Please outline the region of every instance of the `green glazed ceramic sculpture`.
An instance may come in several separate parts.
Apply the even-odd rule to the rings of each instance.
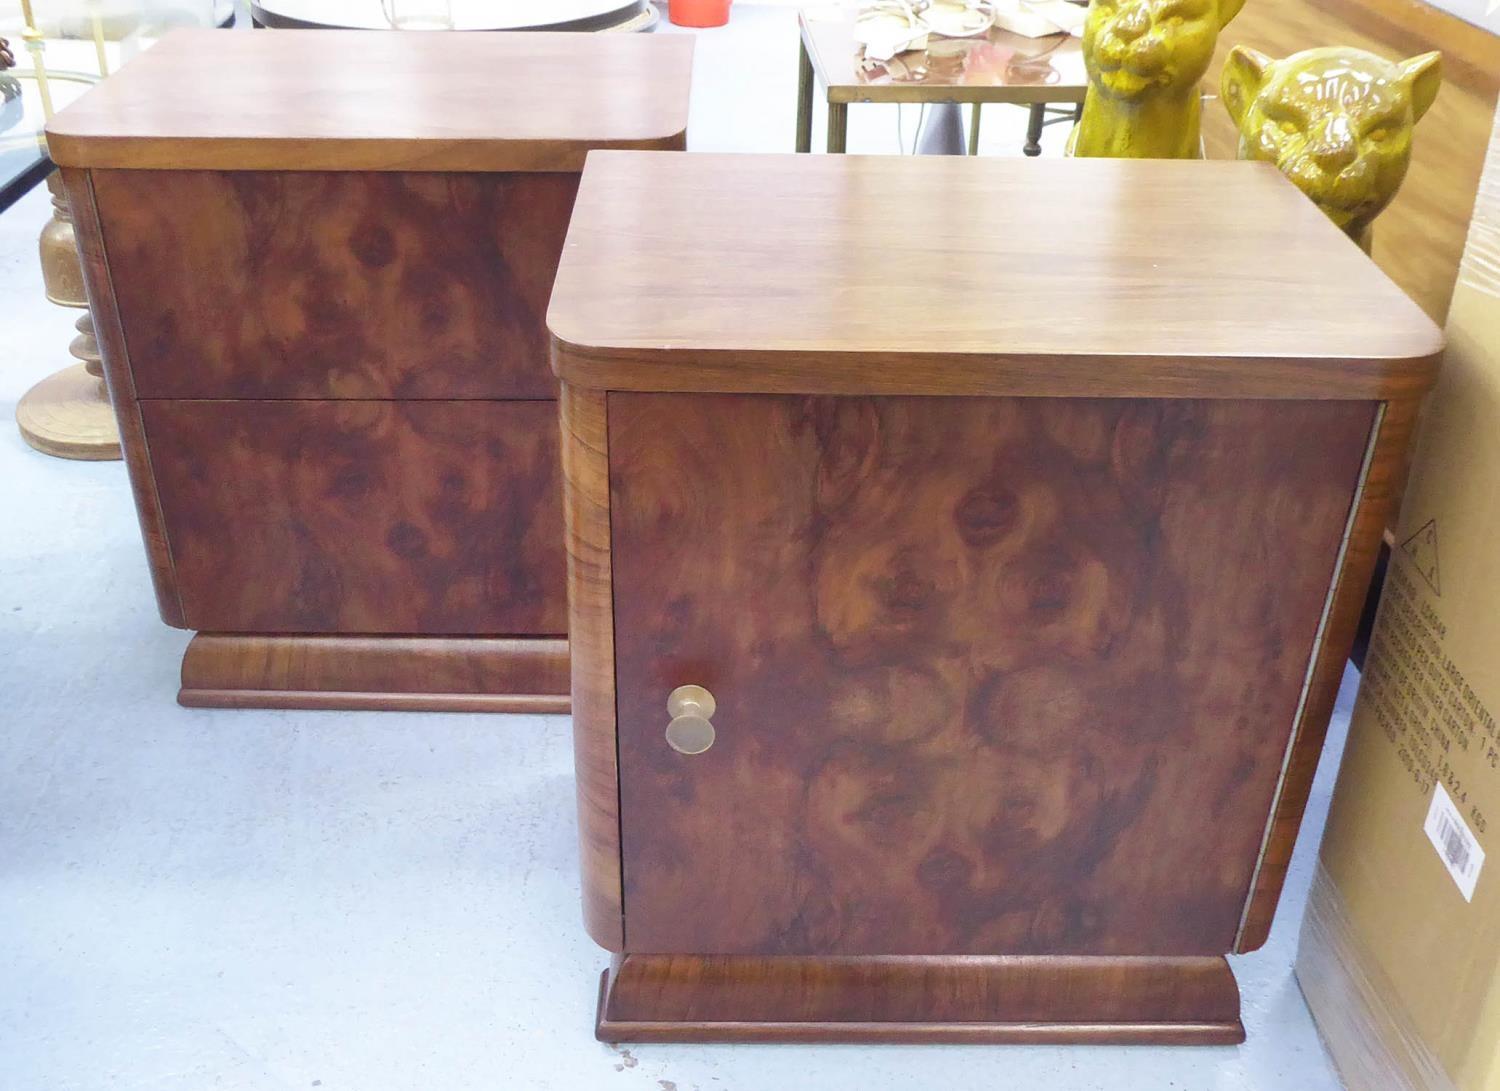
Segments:
[[[1090,83],[1081,117],[1070,139],[1070,154],[1088,157],[1165,158],[1201,158],[1200,124],[1201,104],[1199,85],[1212,59],[1219,31],[1239,12],[1245,0],[1092,0],[1084,27],[1083,52]]]
[[[1397,193],[1410,161],[1413,128],[1435,100],[1441,81],[1441,56],[1433,51],[1396,64],[1357,48],[1333,47],[1305,50],[1278,61],[1239,45],[1227,57],[1221,83],[1223,100],[1240,133],[1239,158],[1271,161],[1348,234],[1368,251],[1370,223]]]

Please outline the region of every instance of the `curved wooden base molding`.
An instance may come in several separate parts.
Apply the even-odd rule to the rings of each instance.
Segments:
[[[1238,987],[1223,957],[853,957],[651,956],[619,955],[601,980],[596,1035],[601,1041],[704,1042],[1080,1043],[1233,1044],[1244,1041]]]
[[[179,703],[188,707],[561,713],[571,710],[568,641],[564,638],[416,637],[200,633],[192,639],[184,656]]]

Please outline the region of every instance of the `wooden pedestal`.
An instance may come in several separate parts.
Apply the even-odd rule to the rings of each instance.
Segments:
[[[78,364],[56,372],[29,389],[17,405],[16,418],[22,437],[33,448],[54,457],[92,461],[112,461],[121,458],[118,428],[102,378],[90,372],[86,364]]]
[[[1243,1041],[1239,993],[1224,958],[890,957],[846,958],[641,956],[619,955],[601,980],[595,1035],[602,1041],[777,1042],[1231,1044]]]
[[[43,277],[48,301],[63,307],[84,309],[76,324],[78,334],[69,346],[70,353],[83,363],[60,370],[33,386],[20,400],[16,408],[17,425],[24,440],[32,447],[51,456],[75,460],[108,461],[122,458],[119,432],[105,382],[92,317],[88,312],[82,265],[68,201],[58,174],[49,173],[46,184],[51,196],[54,214],[42,231],[39,244]]]
[[[1433,325],[1279,173],[1250,164],[595,154],[585,172],[549,312],[563,423],[575,728],[586,926],[617,957],[602,994],[597,1033],[605,1039],[1235,1042],[1243,1035],[1226,953],[1254,950],[1266,939],[1421,394],[1442,344]],[[631,233],[612,228],[618,202],[645,210]],[[880,249],[901,222],[901,262]]]
[[[315,636],[203,633],[193,638],[184,657],[178,702],[188,707],[337,709],[356,710],[564,713],[570,709],[568,644],[563,638],[526,639],[434,637]]]

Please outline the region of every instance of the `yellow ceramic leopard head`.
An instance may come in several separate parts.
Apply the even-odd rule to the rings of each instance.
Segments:
[[[1093,82],[1112,98],[1135,99],[1163,89],[1193,90],[1204,75],[1212,59],[1219,31],[1238,13],[1245,0],[1092,0],[1085,23],[1083,47]]]
[[[1409,165],[1413,127],[1433,103],[1441,83],[1441,57],[1433,51],[1396,64],[1362,50],[1344,47],[1312,48],[1278,61],[1245,47],[1236,47],[1228,54],[1221,82],[1222,97],[1240,133],[1239,158],[1271,161],[1348,234],[1363,243],[1371,221],[1394,198]]]
[[[1200,83],[1212,59],[1219,31],[1237,14],[1245,0],[1092,0],[1084,26],[1083,54],[1090,82],[1082,117],[1072,139],[1071,150],[1074,155],[1150,158],[1195,158],[1199,156]]]

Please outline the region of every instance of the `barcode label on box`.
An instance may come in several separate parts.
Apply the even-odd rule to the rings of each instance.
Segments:
[[[1471,901],[1479,873],[1485,858],[1485,853],[1440,782],[1433,785],[1433,796],[1424,824],[1424,830],[1466,901]]]

